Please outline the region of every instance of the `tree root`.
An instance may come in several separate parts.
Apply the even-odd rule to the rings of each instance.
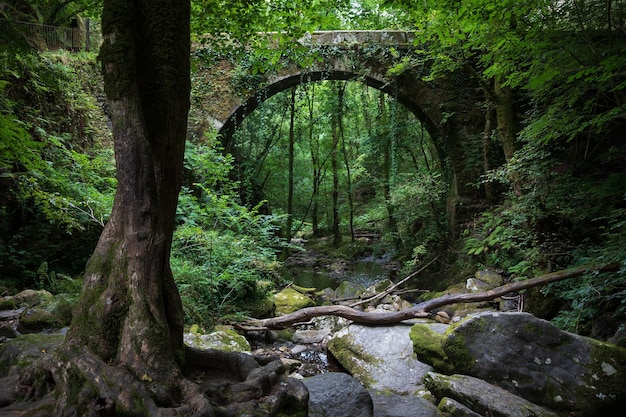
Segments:
[[[227,417],[240,415],[275,416],[280,412],[292,416],[307,416],[308,392],[300,381],[286,377],[284,365],[279,361],[253,357],[242,353],[231,353],[211,350],[204,351],[188,348],[185,367],[171,375],[135,375],[122,364],[106,364],[90,351],[85,350],[80,352],[61,346],[56,350],[32,364],[19,378],[4,378],[0,381],[13,384],[20,400],[0,409],[0,416],[67,416],[112,417],[122,412],[128,415],[165,417],[182,416],[205,417]]]

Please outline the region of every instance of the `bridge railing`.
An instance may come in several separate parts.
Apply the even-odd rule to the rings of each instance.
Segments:
[[[90,19],[85,19],[83,27],[64,27],[0,19],[0,32],[5,33],[15,33],[23,36],[32,45],[36,48],[42,50],[56,50],[63,49],[72,51],[93,50],[99,47],[101,37],[99,31],[92,29]]]
[[[413,43],[415,36],[414,32],[395,30],[335,30],[331,31],[316,31],[305,35],[299,40],[301,43],[322,44],[352,44],[375,43],[385,45],[408,45]]]

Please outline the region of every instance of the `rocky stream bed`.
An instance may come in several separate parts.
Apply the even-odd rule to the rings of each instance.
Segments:
[[[284,331],[251,331],[243,334],[230,327],[220,327],[207,334],[195,326],[184,336],[187,345],[202,349],[242,352],[253,357],[280,360],[290,377],[300,379],[309,390],[309,417],[507,416],[603,416],[620,415],[626,403],[626,348],[564,332],[547,322],[527,313],[497,311],[490,307],[456,306],[445,315],[434,316],[439,320],[416,319],[393,326],[363,326],[335,317],[321,317]],[[63,339],[63,329],[43,329],[44,323],[62,323],[54,316],[65,308],[53,303],[50,295],[42,291],[28,291],[9,297],[3,297],[1,306],[12,308],[0,311],[0,379],[15,375],[29,362],[52,351]],[[320,291],[316,299],[358,297],[378,291],[387,282],[381,282],[368,288],[345,282],[334,290]],[[283,308],[294,309],[313,303],[311,295],[290,287],[275,295],[278,314]],[[412,304],[398,296],[389,296],[362,308],[381,312],[408,307]],[[0,408],[8,402],[6,393],[0,388]],[[470,285],[486,283],[474,277]]]

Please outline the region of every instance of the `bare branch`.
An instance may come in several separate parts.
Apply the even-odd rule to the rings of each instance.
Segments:
[[[277,317],[264,319],[252,319],[238,326],[242,330],[284,329],[303,322],[308,322],[311,318],[330,315],[342,317],[357,323],[373,325],[386,325],[399,323],[408,319],[429,317],[429,312],[441,307],[450,304],[489,301],[507,294],[583,275],[589,272],[603,272],[616,271],[620,268],[618,264],[613,263],[604,265],[584,266],[558,271],[523,281],[514,282],[486,291],[467,294],[448,294],[416,305],[410,309],[393,312],[363,312],[350,307],[337,305],[331,306],[322,306],[305,308],[289,314]]]

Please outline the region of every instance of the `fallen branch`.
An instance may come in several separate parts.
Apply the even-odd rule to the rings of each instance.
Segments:
[[[366,298],[354,303],[349,305],[349,307],[355,307],[359,305],[371,302],[382,298],[393,293],[396,288],[417,275],[423,271],[438,259],[438,257],[436,257],[418,270],[412,273],[400,281],[390,286],[383,291],[371,297]]]
[[[507,294],[555,282],[580,276],[591,271],[598,272],[618,271],[620,265],[614,264],[583,266],[551,273],[527,280],[514,282],[486,291],[467,294],[448,294],[416,305],[410,309],[394,312],[364,312],[342,305],[310,307],[305,308],[283,316],[263,319],[253,319],[239,325],[240,329],[249,331],[254,330],[284,329],[319,316],[325,316],[329,315],[342,317],[357,323],[373,325],[386,325],[399,323],[408,319],[428,317],[430,311],[443,306],[459,303],[466,303],[488,301]]]

